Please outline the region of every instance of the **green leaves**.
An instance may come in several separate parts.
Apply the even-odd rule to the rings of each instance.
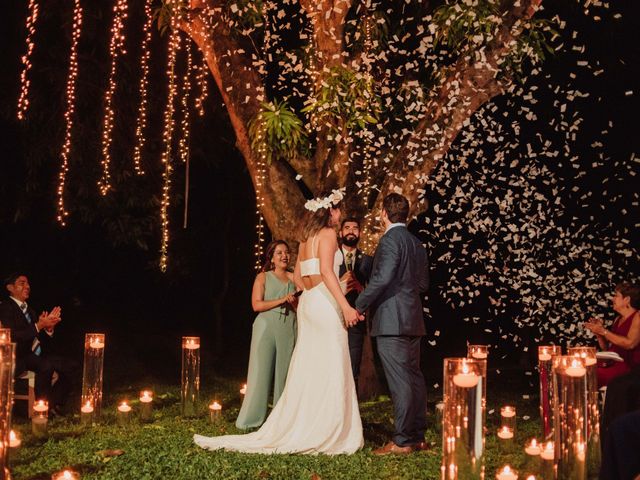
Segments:
[[[164,35],[168,28],[171,28],[174,17],[178,19],[185,15],[189,7],[188,0],[162,0],[161,4],[154,9],[154,17],[157,22],[158,29],[161,35]]]
[[[330,69],[317,88],[314,96],[302,111],[311,114],[311,123],[315,127],[326,125],[334,135],[342,132],[342,126],[350,131],[362,130],[369,124],[377,124],[380,111],[380,99],[375,89],[375,84],[373,79],[369,74],[352,70],[345,66],[335,66]]]
[[[264,153],[268,162],[278,158],[290,159],[298,155],[307,155],[309,147],[309,140],[302,122],[290,108],[286,100],[281,101],[276,100],[272,102],[262,103],[262,109],[252,120],[249,125],[249,132],[252,147],[255,151]]]

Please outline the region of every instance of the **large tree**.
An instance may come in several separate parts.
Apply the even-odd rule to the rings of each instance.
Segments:
[[[412,217],[425,209],[424,185],[463,127],[483,104],[507,90],[527,61],[533,64],[543,60],[551,23],[533,18],[542,0],[465,0],[435,5],[425,0],[406,2],[331,0],[301,0],[297,3],[254,0],[165,0],[161,18],[188,33],[202,52],[222,96],[241,152],[256,188],[260,209],[274,238],[297,239],[305,196],[346,186],[350,209],[366,213],[364,236],[370,240],[375,234],[377,214],[385,194],[395,190],[410,198]]]

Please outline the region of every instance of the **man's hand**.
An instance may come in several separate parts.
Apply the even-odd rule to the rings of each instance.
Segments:
[[[365,289],[362,285],[354,275],[349,282],[348,280],[347,287],[347,291],[351,291],[354,290],[358,292],[358,294],[362,292]]]
[[[342,275],[340,279],[340,283],[346,283],[348,284],[353,278],[353,272],[351,271],[347,271]]]
[[[50,331],[61,321],[61,309],[58,305],[52,309],[51,313],[46,311],[42,312],[36,325],[39,331],[43,329]]]

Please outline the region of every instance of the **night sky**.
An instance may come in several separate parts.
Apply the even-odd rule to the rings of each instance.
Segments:
[[[145,365],[140,350],[155,357],[177,354],[179,335],[198,334],[210,345],[205,363],[221,357],[237,360],[230,369],[243,372],[251,326],[250,291],[253,275],[255,232],[255,198],[242,158],[234,147],[234,134],[212,79],[204,118],[193,118],[188,228],[182,229],[184,204],[184,168],[177,165],[174,176],[169,271],[161,273],[158,267],[160,236],[158,217],[160,184],[161,119],[166,96],[163,69],[166,42],[154,32],[151,63],[149,143],[142,159],[148,175],[136,178],[131,161],[137,100],[139,27],[127,34],[127,59],[120,64],[113,149],[114,192],[104,199],[98,193],[101,111],[109,64],[107,51],[111,1],[85,2],[85,23],[79,51],[78,105],[66,199],[71,213],[66,228],[56,224],[56,179],[64,130],[63,114],[71,15],[71,2],[52,0],[41,10],[31,73],[31,105],[26,122],[19,122],[15,116],[19,87],[20,58],[24,49],[26,2],[10,2],[1,21],[5,40],[0,77],[2,154],[0,169],[0,270],[3,277],[17,269],[30,275],[33,303],[37,308],[64,307],[59,337],[71,338],[78,352],[84,332],[105,331],[113,341],[110,356],[127,359],[129,371]],[[634,165],[630,155],[639,151],[637,120],[640,65],[638,7],[631,1],[614,2],[622,18],[607,17],[600,23],[575,19],[589,59],[605,71],[597,76],[582,76],[575,67],[576,51],[551,59],[542,69],[558,80],[577,70],[580,90],[590,92],[590,98],[580,100],[580,113],[586,120],[573,153],[581,155],[586,174],[579,177],[567,162],[553,162],[552,172],[570,187],[563,196],[566,223],[589,225],[593,235],[616,235],[623,230],[637,245],[640,216],[632,201],[640,188],[637,158]],[[438,355],[461,354],[465,339],[486,339],[487,300],[476,302],[471,309],[451,308],[455,302],[447,292],[451,270],[435,261],[430,299],[429,339]],[[538,132],[552,138],[553,99],[548,98],[548,117],[542,115],[531,133],[518,139],[522,147],[512,149],[519,158],[527,157],[526,143]],[[415,231],[422,229],[434,259],[443,254],[448,246],[437,239],[452,232],[446,227],[435,227],[433,222],[414,226]],[[431,184],[431,207],[448,204],[456,182]],[[220,301],[224,337],[213,334],[215,304]],[[142,2],[131,2],[130,25],[140,26]],[[459,173],[452,162],[444,162],[438,173],[455,179]],[[595,154],[594,141],[603,141],[604,161],[591,168]],[[504,168],[495,165],[495,176],[519,177],[518,167]],[[494,103],[504,111],[519,108],[504,97]],[[458,221],[453,209],[435,224]],[[605,178],[621,177],[603,194]],[[638,279],[637,261],[631,263],[630,277]],[[161,365],[158,370],[173,376],[175,368]],[[609,120],[614,123],[605,137],[600,134]],[[505,321],[518,307],[509,307],[501,321]],[[464,263],[465,252],[455,251],[453,255]],[[479,317],[479,323],[464,321],[463,317]],[[564,17],[572,16],[571,5],[565,7]],[[504,341],[507,353],[513,344]],[[487,157],[496,151],[486,147]]]

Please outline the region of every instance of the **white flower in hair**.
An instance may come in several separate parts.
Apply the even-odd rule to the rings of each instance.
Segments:
[[[304,206],[306,209],[312,212],[315,212],[320,209],[325,208],[329,208],[333,205],[339,203],[344,197],[345,187],[338,189],[334,189],[331,194],[326,197],[322,198],[317,198],[307,201]]]

